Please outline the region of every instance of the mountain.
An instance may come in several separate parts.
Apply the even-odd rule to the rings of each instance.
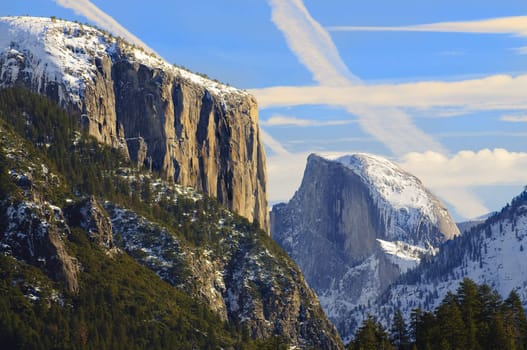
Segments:
[[[337,327],[343,339],[349,339],[354,329],[352,310],[370,305],[403,273],[417,266],[422,257],[435,254],[440,244],[458,235],[459,231],[445,208],[438,199],[425,189],[420,181],[388,160],[370,154],[355,154],[335,159],[327,159],[313,154],[309,156],[301,185],[289,203],[275,205],[271,212],[271,235],[279,244],[298,264],[310,286],[317,292],[324,310]]]
[[[446,243],[440,247],[439,253],[426,259],[414,270],[403,276],[387,290],[385,294],[370,308],[362,311],[378,315],[381,321],[388,325],[390,319],[388,315],[396,309],[401,309],[408,319],[413,309],[432,310],[444,299],[448,292],[454,292],[457,287],[465,278],[469,278],[479,284],[487,284],[498,292],[502,297],[506,297],[511,291],[515,291],[523,303],[523,308],[527,307],[527,270],[524,265],[527,258],[527,190],[516,197],[499,212],[492,215],[482,223],[466,231],[460,236]]]
[[[268,222],[265,155],[257,122],[258,116],[256,100],[248,93],[205,78],[169,64],[160,58],[107,33],[89,26],[50,18],[20,17],[1,17],[0,22],[0,87],[21,86],[48,97],[76,116],[78,124],[97,140],[120,150],[139,166],[161,172],[168,178],[184,186],[190,186],[216,198],[227,207],[252,221],[257,221],[264,230],[268,231]]]
[[[259,226],[223,207],[218,201],[194,189],[164,180],[157,173],[139,169],[117,149],[101,143],[84,131],[79,130],[74,116],[66,113],[47,99],[21,88],[0,90],[0,276],[0,340],[17,348],[180,348],[273,349],[285,347],[328,349],[342,349],[342,344],[335,329],[327,319],[314,293],[307,285],[300,270]]]

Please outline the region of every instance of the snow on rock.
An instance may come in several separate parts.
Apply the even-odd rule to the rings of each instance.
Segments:
[[[393,242],[377,239],[382,249],[388,256],[393,264],[397,265],[402,273],[404,273],[411,269],[415,268],[420,262],[421,258],[425,255],[435,255],[438,249],[431,246],[429,249],[425,249],[419,246],[413,246],[404,242],[398,241],[393,241]]]
[[[16,82],[19,77],[31,72],[33,82],[39,91],[43,91],[45,82],[53,81],[64,83],[65,92],[62,88],[62,84],[58,84],[60,101],[67,100],[74,103],[80,103],[80,97],[84,94],[85,82],[94,78],[97,71],[97,59],[108,56],[117,59],[119,55],[124,53],[132,61],[154,68],[158,68],[171,72],[197,84],[204,86],[211,94],[221,96],[234,93],[248,95],[248,93],[205,78],[170,64],[161,58],[138,47],[126,43],[122,40],[90,26],[72,22],[42,17],[0,17],[0,33],[6,34],[0,37],[0,63],[3,67],[4,76],[0,78],[3,84]],[[25,70],[21,71],[16,63],[21,60],[25,60]]]
[[[525,307],[527,307],[527,270],[524,265],[527,258],[527,192],[523,192],[501,211],[488,218],[484,223],[467,230],[463,235],[444,244],[436,253],[434,257],[423,262],[415,269],[410,271],[391,286],[384,295],[366,308],[354,308],[355,313],[353,329],[359,326],[363,315],[370,313],[377,316],[382,323],[389,327],[395,310],[400,309],[408,320],[413,309],[418,308],[428,311],[434,310],[441,302],[448,292],[455,292],[464,278],[469,278],[479,284],[487,284],[494,289],[505,299],[513,289],[517,292]]]
[[[376,205],[382,213],[382,217],[391,218],[385,221],[387,237],[394,239],[408,240],[408,229],[417,228],[423,224],[439,225],[444,221],[451,221],[448,211],[434,195],[426,189],[418,178],[402,169],[394,163],[380,156],[363,153],[357,153],[334,159],[355,172],[365,183],[369,184],[370,193]],[[450,239],[460,234],[456,225],[449,223],[450,227],[442,232],[446,239]],[[435,245],[439,242],[431,242],[432,237],[422,237],[425,239],[414,242],[424,248],[428,248],[429,245]]]
[[[349,339],[354,329],[353,320],[354,313],[371,306],[400,275],[417,267],[424,256],[437,254],[437,246],[460,234],[458,228],[441,202],[423,186],[420,180],[386,159],[375,155],[359,153],[337,158],[327,158],[317,155],[309,155],[301,186],[288,204],[275,205],[271,213],[271,235],[289,254],[301,268],[309,284],[317,293],[324,309],[336,326],[344,339]]]

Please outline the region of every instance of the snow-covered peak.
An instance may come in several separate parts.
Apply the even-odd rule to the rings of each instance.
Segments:
[[[335,160],[351,169],[373,188],[381,197],[397,209],[406,208],[421,208],[427,214],[436,221],[432,211],[433,202],[430,192],[425,189],[419,179],[403,170],[397,165],[386,159],[379,156],[363,153],[359,153],[341,157]]]
[[[129,60],[153,68],[157,68],[181,77],[205,88],[213,95],[222,96],[229,94],[238,94],[247,95],[248,93],[205,78],[172,65],[154,54],[137,47],[96,28],[78,23],[49,18],[17,16],[18,17],[0,17],[0,61],[4,66],[2,70],[5,75],[0,80],[8,84],[16,81],[20,74],[24,74],[16,63],[17,59],[26,61],[25,70],[33,72],[32,78],[37,84],[46,81],[63,81],[66,91],[59,91],[61,100],[67,99],[75,104],[83,94],[86,82],[94,78],[97,70],[96,62],[97,58],[108,57],[113,60],[125,57]]]
[[[404,170],[396,164],[385,158],[376,155],[364,153],[356,153],[343,156],[325,156],[326,159],[339,163],[352,170],[368,187],[374,202],[386,219],[391,216],[392,220],[386,220],[388,237],[386,238],[407,241],[408,232],[418,229],[424,221],[435,225],[442,226],[441,230],[447,239],[451,238],[459,234],[458,230],[445,207],[431,192],[426,189],[418,178]],[[431,243],[426,240],[418,242],[408,242],[428,249]]]

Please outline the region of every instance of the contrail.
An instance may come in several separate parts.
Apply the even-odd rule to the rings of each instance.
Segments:
[[[83,16],[97,24],[99,26],[111,32],[117,36],[121,36],[132,43],[141,47],[157,55],[155,51],[121,25],[114,19],[96,6],[88,0],[54,0],[58,5],[72,10],[77,14]]]

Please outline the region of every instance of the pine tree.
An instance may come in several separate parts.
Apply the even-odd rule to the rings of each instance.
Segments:
[[[467,339],[466,345],[468,350],[477,349],[478,345],[477,333],[478,333],[476,316],[480,309],[481,305],[478,295],[478,286],[472,280],[465,278],[460,284],[459,288],[457,290],[457,297],[465,326]]]
[[[505,315],[506,320],[505,321],[507,325],[512,325],[513,329],[512,336],[514,339],[516,349],[526,349],[527,345],[527,319],[526,314],[519,296],[513,289],[510,293],[504,304],[506,308]]]
[[[456,296],[449,292],[442,303],[438,308],[436,312],[436,318],[439,329],[441,339],[449,345],[447,348],[454,349],[467,349],[465,328],[461,312],[457,304]]]
[[[388,335],[384,329],[381,324],[377,323],[374,318],[370,315],[367,319],[363,321],[362,325],[357,332],[355,338],[352,349],[357,350],[373,350],[382,349],[386,350],[393,349],[389,340]]]
[[[399,350],[405,350],[409,349],[409,343],[410,345],[408,331],[404,318],[404,316],[399,308],[394,315],[393,322],[390,335],[390,339],[395,348]]]

